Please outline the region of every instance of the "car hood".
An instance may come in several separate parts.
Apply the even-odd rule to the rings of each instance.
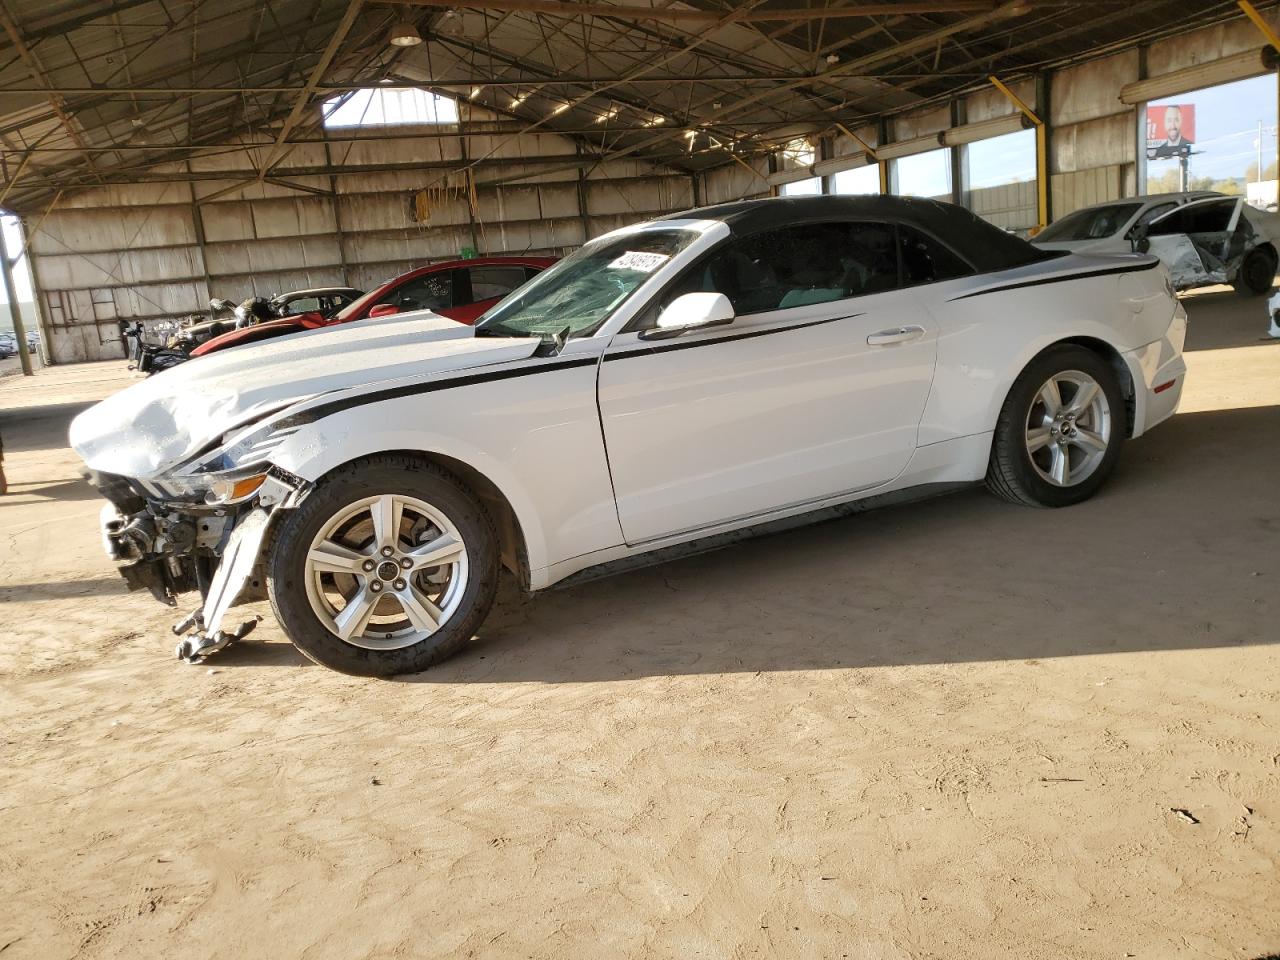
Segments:
[[[335,391],[522,359],[534,354],[538,339],[476,337],[474,329],[427,311],[312,330],[197,358],[136,383],[79,414],[70,426],[70,444],[91,469],[144,480],[164,474],[234,429],[303,400]]]

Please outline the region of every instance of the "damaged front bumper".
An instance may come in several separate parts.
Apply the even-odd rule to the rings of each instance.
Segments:
[[[174,626],[177,634],[193,632],[193,637],[179,645],[179,657],[197,659],[248,633],[245,627],[231,633],[222,631],[222,623],[231,606],[265,597],[265,579],[260,554],[276,510],[294,507],[310,485],[281,471],[271,470],[248,498],[236,504],[213,504],[156,498],[155,487],[112,475],[90,473],[90,480],[108,500],[99,516],[104,548],[131,590],[147,590],[160,602],[176,607],[180,594],[199,591],[202,605]]]

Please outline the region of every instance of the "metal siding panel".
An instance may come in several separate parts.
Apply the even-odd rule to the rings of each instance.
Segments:
[[[1122,85],[1138,79],[1138,50],[1130,50],[1110,57],[1084,63],[1055,72],[1052,79],[1051,122],[1055,128],[1120,113],[1130,113],[1132,109],[1119,102],[1118,94]]]

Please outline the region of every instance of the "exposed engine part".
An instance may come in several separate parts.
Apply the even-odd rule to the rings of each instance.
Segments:
[[[138,560],[152,552],[157,538],[157,530],[154,518],[144,512],[135,515],[127,520],[123,518],[112,521],[116,528],[109,531],[108,540],[113,558],[121,560]]]

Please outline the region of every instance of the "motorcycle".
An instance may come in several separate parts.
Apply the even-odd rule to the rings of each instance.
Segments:
[[[215,316],[212,320],[198,314],[189,316],[176,323],[168,322],[155,326],[155,331],[168,334],[163,345],[146,342],[146,331],[141,320],[130,324],[121,321],[132,369],[150,375],[180,364],[200,354],[200,347],[223,334],[279,320],[268,298],[254,295],[237,304],[225,298],[212,298],[209,304]],[[226,312],[233,314],[228,318],[215,315]],[[308,319],[311,315],[307,314],[295,319]]]
[[[122,334],[126,347],[127,358],[131,361],[130,368],[149,375],[171,367],[188,359],[189,355],[186,351],[166,345],[147,342],[147,331],[142,321],[136,321],[129,323],[122,321]]]

